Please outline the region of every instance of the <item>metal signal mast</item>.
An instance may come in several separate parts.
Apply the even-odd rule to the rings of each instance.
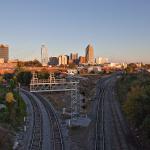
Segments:
[[[65,79],[55,79],[53,72],[52,74],[51,72],[48,79],[39,79],[36,73],[33,73],[30,85],[30,92],[54,92],[67,91],[69,92],[70,90],[71,98],[71,119],[75,120],[76,119],[77,119],[80,113],[80,103],[78,91],[78,86],[79,82],[75,81],[72,80],[68,81]]]

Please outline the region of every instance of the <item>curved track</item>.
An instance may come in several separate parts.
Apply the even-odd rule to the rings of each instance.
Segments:
[[[53,150],[64,150],[64,146],[63,139],[60,126],[57,116],[53,108],[50,104],[50,103],[45,100],[41,95],[37,94],[35,94],[35,95],[41,102],[44,106],[46,110],[46,111],[48,114],[51,124],[52,140]]]
[[[42,114],[39,107],[37,103],[31,95],[27,92],[23,90],[22,91],[31,101],[31,102],[33,109],[33,127],[32,134],[32,138],[30,142],[30,144],[28,148],[30,150],[41,150],[42,148],[42,137],[43,139],[42,131],[43,121]]]

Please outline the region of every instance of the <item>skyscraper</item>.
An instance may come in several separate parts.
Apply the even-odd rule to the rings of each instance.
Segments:
[[[78,58],[78,53],[71,53],[70,55],[70,59],[73,60],[77,60]]]
[[[42,66],[47,66],[48,64],[48,48],[44,45],[42,45],[41,48],[41,60]]]
[[[78,53],[71,53],[70,56],[69,62],[71,63],[78,64],[79,60],[78,59]]]
[[[86,49],[85,55],[86,59],[86,63],[90,64],[94,64],[94,51],[93,47],[89,44]]]
[[[0,44],[0,59],[4,59],[5,64],[8,60],[9,58],[8,54],[9,56],[9,49],[8,45],[4,44]]]

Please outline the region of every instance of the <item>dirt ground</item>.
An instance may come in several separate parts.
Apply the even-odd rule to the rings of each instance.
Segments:
[[[84,90],[85,96],[85,101],[84,105],[85,107],[84,111],[82,111],[83,109],[81,108],[82,113],[85,112],[92,121],[88,127],[68,128],[68,135],[71,142],[69,148],[70,146],[69,150],[89,150],[93,149],[94,130],[94,125],[93,118],[91,117],[93,114],[92,106],[96,90],[96,85],[97,81],[100,77],[100,75],[94,75],[90,76],[90,75],[88,76],[82,76],[86,79],[80,79],[79,90],[81,94]],[[41,94],[44,96],[51,101],[51,102],[55,108],[58,112],[62,113],[62,111],[63,107],[67,108],[68,113],[69,112],[71,104],[71,102],[70,93],[68,92],[55,92],[51,93],[47,93]],[[64,118],[66,117],[61,117],[61,120],[64,121]]]

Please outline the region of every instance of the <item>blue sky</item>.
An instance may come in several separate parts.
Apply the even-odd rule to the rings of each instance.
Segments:
[[[78,52],[80,56],[84,54],[86,46],[90,43],[94,46],[95,53],[95,57],[100,56],[109,58],[113,61],[117,61],[134,62],[141,61],[146,63],[150,63],[149,55],[150,56],[150,0],[1,0],[0,7],[0,16],[1,20],[0,25],[0,43],[7,43],[10,47],[10,58],[29,59],[40,58],[40,48],[42,44],[46,44],[49,50],[49,56],[57,56],[61,54],[70,54],[70,52]]]

